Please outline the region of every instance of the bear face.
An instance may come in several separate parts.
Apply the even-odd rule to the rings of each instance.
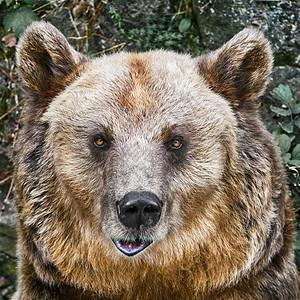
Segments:
[[[248,299],[254,284],[267,284],[267,280],[258,279],[254,275],[269,267],[271,277],[277,276],[278,286],[283,284],[282,274],[289,268],[290,280],[285,280],[287,286],[295,285],[296,278],[291,249],[292,237],[291,213],[286,202],[284,176],[277,149],[257,116],[255,100],[262,94],[268,81],[272,66],[272,57],[269,43],[257,29],[245,29],[221,48],[198,58],[160,50],[144,53],[119,53],[92,60],[75,51],[60,32],[49,23],[35,22],[26,31],[18,45],[17,60],[18,67],[31,96],[27,103],[25,125],[20,136],[16,165],[16,208],[20,218],[19,247],[22,264],[46,285],[57,286],[58,299],[63,299],[70,289],[79,290],[86,298],[102,295],[108,299],[142,299],[184,299],[205,299],[224,292],[223,300],[240,295],[240,299]],[[271,268],[270,261],[280,252],[284,260],[282,268],[278,273]],[[24,274],[19,290],[27,286],[29,295],[34,294]],[[254,300],[265,295],[261,289]],[[270,293],[278,293],[276,286]],[[292,293],[290,286],[285,293]]]
[[[157,52],[138,57],[128,54],[120,54],[97,60],[65,91],[53,100],[43,117],[43,121],[49,123],[49,144],[55,145],[52,154],[59,181],[65,186],[66,190],[76,190],[76,194],[90,194],[87,201],[92,209],[88,214],[96,214],[95,225],[101,227],[108,239],[134,240],[143,236],[151,242],[163,240],[172,227],[183,218],[190,219],[190,213],[183,217],[181,199],[187,199],[184,204],[188,205],[191,194],[194,190],[205,194],[218,184],[221,179],[227,154],[226,143],[234,137],[234,125],[231,111],[228,104],[220,97],[210,92],[197,73],[197,69],[192,59],[164,52]],[[163,204],[161,217],[156,227],[141,226],[141,231],[134,228],[126,228],[120,223],[115,204],[131,191],[147,191],[156,195]],[[143,62],[153,66],[141,71],[150,78],[143,83],[139,77],[140,69],[136,70],[131,65],[138,62],[142,66]],[[163,68],[158,68],[163,64],[164,55],[174,56],[167,69],[161,82],[156,80],[157,76],[163,72]],[[123,71],[118,68],[108,74],[108,66],[125,65]],[[176,140],[183,146],[178,149],[171,146]],[[106,143],[100,148],[96,143],[97,139]],[[209,116],[211,111],[215,111],[214,117]],[[74,129],[74,120],[79,121]],[[164,96],[161,91],[169,91]],[[159,113],[160,120],[155,119]],[[76,200],[81,203],[80,197]],[[199,105],[199,99],[203,99]]]

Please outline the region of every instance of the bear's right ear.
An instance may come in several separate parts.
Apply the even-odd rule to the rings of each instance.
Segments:
[[[18,69],[23,80],[31,95],[33,103],[31,108],[36,110],[28,112],[31,114],[38,114],[44,111],[51,100],[60,92],[73,81],[83,68],[84,63],[88,61],[87,57],[79,53],[72,48],[61,32],[49,23],[42,21],[38,21],[32,23],[24,32],[17,46],[16,60]]]

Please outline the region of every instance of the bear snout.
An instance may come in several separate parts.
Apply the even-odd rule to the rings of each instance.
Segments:
[[[137,191],[133,191],[126,194],[121,200],[116,202],[117,213],[120,221],[125,227],[138,230],[141,228],[145,228],[155,226],[159,220],[161,215],[163,204],[162,202],[154,193],[146,191],[139,192]]]

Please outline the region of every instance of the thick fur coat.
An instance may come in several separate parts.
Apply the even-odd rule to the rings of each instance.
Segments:
[[[290,201],[286,195],[285,175],[277,147],[257,116],[255,100],[263,93],[270,76],[272,65],[272,56],[269,43],[258,29],[248,28],[239,33],[218,50],[196,58],[165,51],[153,51],[145,53],[119,53],[91,60],[73,49],[62,34],[51,24],[44,22],[34,22],[24,33],[17,47],[17,66],[31,97],[27,102],[24,126],[19,138],[15,167],[16,196],[15,205],[19,218],[18,240],[19,270],[18,290],[13,299],[18,300],[96,299],[115,300],[166,300],[187,299],[250,300],[299,299],[299,282],[293,254],[293,214]]]

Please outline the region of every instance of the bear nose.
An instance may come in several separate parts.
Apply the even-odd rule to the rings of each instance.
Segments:
[[[138,229],[142,226],[145,227],[150,227],[156,225],[160,217],[162,209],[163,204],[155,194],[147,191],[139,192],[134,191],[126,194],[121,200],[116,202],[117,209],[117,213],[120,221],[123,225],[129,228]]]

